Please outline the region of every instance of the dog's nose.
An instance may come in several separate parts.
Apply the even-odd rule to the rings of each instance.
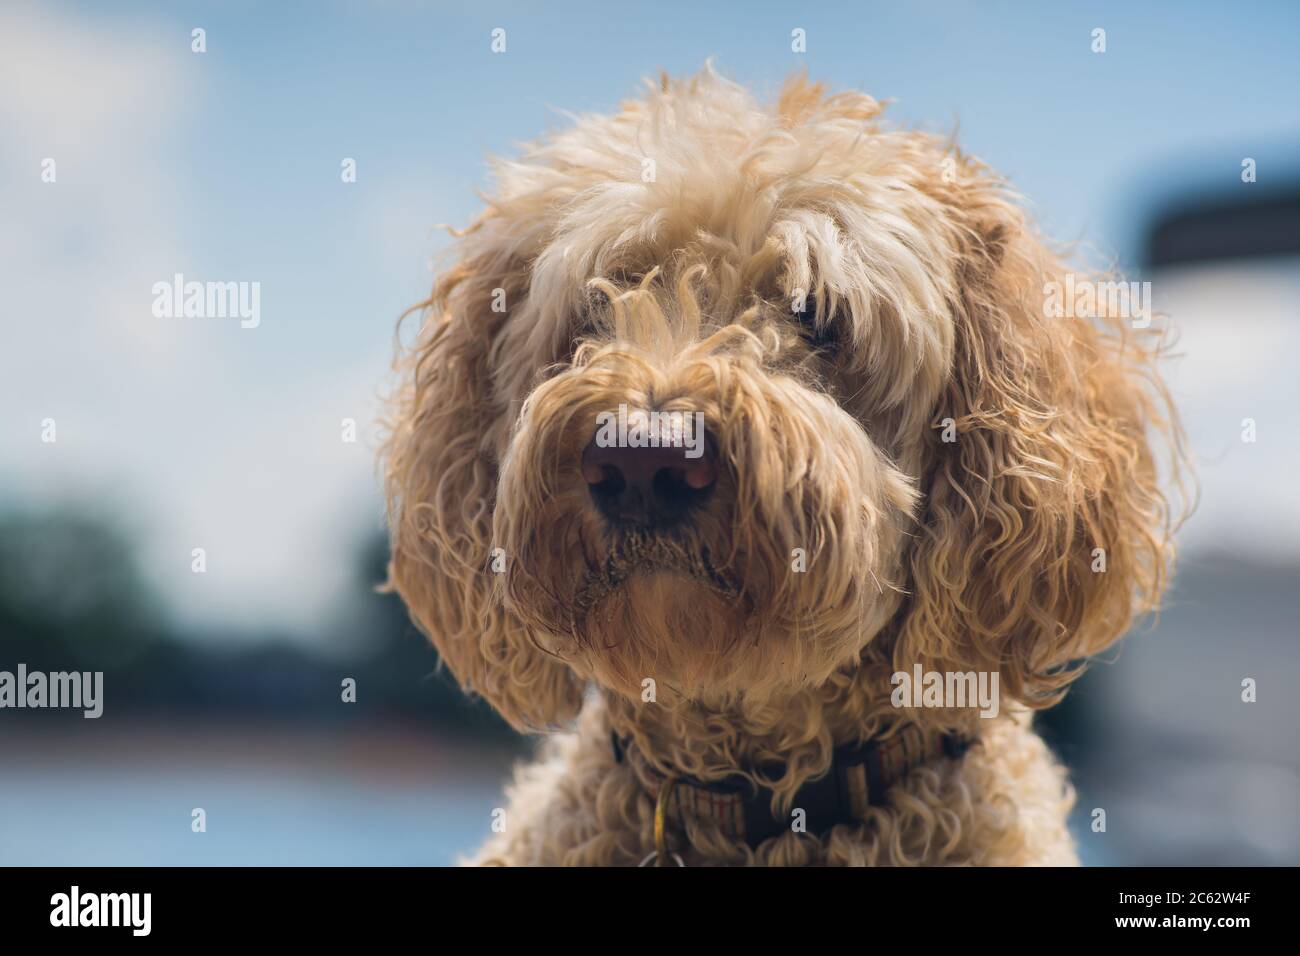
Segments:
[[[649,526],[665,526],[680,520],[707,497],[717,481],[717,458],[710,441],[700,441],[694,457],[690,457],[686,446],[642,447],[602,446],[593,438],[582,454],[581,470],[594,502],[603,515],[611,521]]]

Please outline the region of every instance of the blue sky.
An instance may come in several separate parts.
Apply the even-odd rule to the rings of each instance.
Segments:
[[[563,111],[608,110],[659,69],[688,73],[712,56],[722,73],[769,92],[792,70],[893,100],[893,120],[945,132],[960,124],[960,142],[1013,180],[1050,234],[1130,258],[1135,229],[1163,197],[1190,188],[1233,189],[1244,155],[1258,160],[1261,182],[1297,173],[1300,5],[1288,3],[834,3],[656,4],[584,3],[17,3],[0,8],[0,248],[7,291],[0,342],[0,436],[5,464],[0,495],[23,505],[80,500],[126,516],[140,530],[149,571],[184,619],[312,631],[349,575],[357,537],[380,523],[370,438],[398,314],[428,290],[431,261],[446,242],[436,224],[466,222],[477,209],[486,156],[564,122]],[[157,320],[149,314],[151,284],[179,272],[194,278],[261,282],[263,323],[254,331],[216,320]],[[339,442],[339,419],[355,416],[364,434],[355,446]],[[1295,314],[1292,284],[1259,307]],[[189,574],[193,546],[209,549],[209,574]],[[39,443],[40,421],[57,419],[58,445]],[[358,182],[340,183],[342,158],[358,160]],[[207,53],[190,52],[191,28],[206,29]],[[507,52],[490,53],[490,31],[507,30]],[[790,31],[807,31],[807,54],[790,52]],[[40,162],[57,159],[57,183],[41,183]],[[1295,399],[1294,391],[1254,395],[1259,405]],[[1093,28],[1107,30],[1107,52],[1090,51]],[[1296,344],[1283,322],[1269,348]]]

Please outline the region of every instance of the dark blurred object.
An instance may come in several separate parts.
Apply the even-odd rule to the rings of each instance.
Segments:
[[[1223,193],[1207,198],[1198,198],[1173,204],[1154,218],[1147,230],[1144,245],[1144,265],[1148,269],[1225,260],[1255,259],[1300,253],[1300,182],[1291,182],[1280,188],[1266,189],[1258,184],[1243,184],[1231,194]]]

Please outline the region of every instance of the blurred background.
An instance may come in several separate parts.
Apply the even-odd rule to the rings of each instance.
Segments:
[[[464,224],[478,209],[487,156],[565,122],[564,111],[610,110],[655,71],[692,72],[711,55],[720,71],[770,94],[793,69],[890,100],[893,121],[947,133],[1013,180],[1047,233],[1153,283],[1155,303],[1177,330],[1180,356],[1168,368],[1201,483],[1201,508],[1183,530],[1181,571],[1163,614],[1095,667],[1042,726],[1080,788],[1076,827],[1085,862],[1111,864],[1300,864],[1300,504],[1296,409],[1300,399],[1300,7],[1290,3],[829,3],[820,5],[655,3],[70,3],[0,5],[0,544],[0,670],[103,670],[104,717],[86,721],[78,711],[0,711],[0,864],[447,864],[485,837],[511,763],[530,748],[487,709],[464,700],[392,598],[374,593],[387,551],[373,455],[397,316],[427,293],[448,224]],[[260,282],[262,321],[154,318],[152,285],[179,272],[188,279]],[[207,833],[190,832],[193,807],[207,811]],[[1107,810],[1107,833],[1088,829],[1095,807]],[[1241,702],[1244,678],[1258,681],[1258,702]],[[356,679],[356,703],[340,702],[343,679]],[[490,52],[492,29],[506,30],[506,52]],[[806,30],[806,53],[791,52],[793,29]],[[192,573],[193,548],[205,549],[206,573]],[[194,28],[205,30],[206,53],[192,52]],[[357,441],[344,441],[343,420],[357,422]]]

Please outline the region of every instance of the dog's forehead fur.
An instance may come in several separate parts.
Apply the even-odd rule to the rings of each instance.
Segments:
[[[672,290],[675,276],[697,264],[707,267],[699,287],[711,322],[723,325],[757,301],[788,311],[795,296],[806,295],[819,323],[836,314],[854,367],[862,372],[858,396],[866,405],[891,409],[905,401],[927,411],[950,365],[954,338],[949,308],[956,291],[960,229],[932,187],[943,176],[944,144],[921,134],[883,129],[876,121],[882,107],[863,93],[825,97],[818,85],[794,79],[774,103],[762,104],[743,88],[706,71],[681,83],[654,87],[613,115],[579,115],[570,128],[529,145],[519,159],[495,163],[498,188],[473,244],[514,258],[523,272],[524,301],[510,312],[503,351],[544,364],[562,355],[589,297],[588,281],[597,277],[640,277],[657,267]],[[536,367],[501,369],[509,399],[522,400]]]

